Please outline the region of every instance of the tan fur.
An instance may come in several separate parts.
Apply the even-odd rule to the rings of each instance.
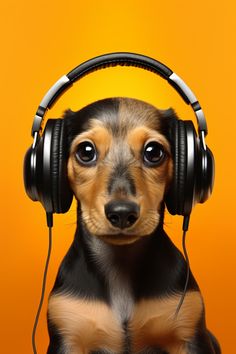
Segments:
[[[171,178],[173,166],[170,156],[170,147],[168,142],[163,135],[144,126],[141,126],[129,132],[127,138],[129,145],[134,152],[136,159],[140,159],[140,153],[146,143],[153,140],[161,143],[164,147],[167,154],[166,161],[156,168],[144,168],[140,171],[140,165],[134,165],[130,167],[131,174],[134,178],[137,188],[137,199],[141,207],[141,217],[136,227],[139,229],[139,234],[142,235],[149,233],[155,228],[159,220],[159,215],[157,211],[161,202],[163,199],[165,190]]]
[[[187,354],[185,344],[194,334],[194,330],[202,312],[203,304],[201,296],[199,292],[193,291],[187,293],[183,304],[176,319],[175,311],[180,299],[180,295],[174,295],[167,298],[159,299],[145,299],[141,301],[134,306],[133,314],[128,324],[129,331],[132,344],[132,349],[134,353],[145,350],[145,348],[158,346],[165,350],[170,354]],[[122,347],[124,339],[124,332],[121,325],[112,311],[106,304],[100,301],[95,301],[75,298],[69,295],[54,295],[50,297],[48,310],[49,318],[63,336],[65,344],[70,347],[72,353],[81,354],[100,348],[111,350],[115,353],[122,353]]]
[[[101,218],[104,219],[104,223],[108,225],[108,221],[105,220],[104,210],[104,206],[107,201],[106,193],[107,181],[108,177],[111,172],[111,167],[106,165],[103,161],[111,142],[111,136],[105,128],[101,126],[100,122],[96,120],[96,126],[92,127],[91,130],[84,132],[75,138],[71,146],[70,157],[68,161],[68,176],[71,183],[71,186],[77,199],[81,202],[83,213],[83,220],[92,234],[101,234],[100,229],[102,225],[100,223]],[[99,161],[101,161],[100,165],[88,168],[81,165],[76,161],[75,154],[76,148],[82,141],[92,141],[97,148],[99,155]]]
[[[130,322],[130,329],[133,336],[134,351],[137,352],[149,346],[159,346],[169,352],[167,353],[174,354],[180,353],[182,354],[186,353],[185,344],[194,334],[195,329],[202,312],[203,306],[203,302],[200,293],[192,291],[187,293],[183,304],[176,319],[175,312],[181,296],[176,295],[161,299],[157,299],[143,300],[136,305],[134,315]]]
[[[146,127],[147,126],[141,125],[143,126],[139,126],[132,130],[128,132],[127,136],[127,140],[128,142],[135,154],[135,157],[138,158],[144,143],[148,142],[148,140],[153,141],[153,140],[158,142],[162,144],[166,149],[166,150],[170,155],[170,147],[168,142],[166,138],[161,134],[156,131]]]
[[[172,177],[173,165],[170,146],[165,136],[160,133],[162,113],[154,107],[141,101],[119,98],[119,108],[118,113],[104,112],[101,119],[89,118],[88,129],[80,134],[72,141],[68,163],[68,175],[72,189],[81,206],[82,212],[82,219],[93,237],[97,237],[109,243],[117,245],[132,243],[138,239],[150,234],[158,225],[160,216],[159,211],[164,195]],[[50,322],[55,325],[62,337],[67,352],[73,354],[88,354],[92,351],[102,349],[114,354],[123,354],[126,333],[122,326],[122,313],[126,313],[128,335],[130,340],[131,350],[133,354],[146,353],[148,348],[157,347],[171,354],[187,354],[187,344],[194,335],[197,324],[203,312],[203,303],[200,292],[194,291],[187,292],[182,306],[176,318],[175,313],[182,294],[175,294],[161,298],[143,299],[136,303],[128,287],[128,292],[121,293],[123,302],[129,311],[117,310],[112,301],[110,306],[99,300],[81,299],[70,294],[55,294],[50,297],[48,311]],[[104,207],[109,201],[122,199],[133,201],[140,206],[140,215],[138,220],[129,228],[121,230],[112,226],[105,216]],[[165,152],[165,159],[156,167],[147,167],[143,161],[143,147],[150,141],[156,141],[163,145]],[[98,153],[98,159],[93,166],[84,166],[77,161],[76,156],[77,145],[84,141],[91,141],[95,146]],[[118,174],[118,187],[111,192],[108,191],[108,185],[117,167],[123,168],[128,176],[135,184],[136,194],[120,183]],[[113,272],[111,284],[115,283],[118,272]],[[117,114],[117,120],[111,119],[111,114]],[[106,282],[109,286],[110,277]],[[122,294],[128,294],[126,299]],[[114,297],[118,303],[119,298]]]
[[[95,118],[90,121],[89,129],[76,137],[72,143],[68,165],[68,174],[71,186],[77,199],[80,201],[83,214],[83,219],[91,234],[98,236],[111,243],[116,244],[126,244],[131,243],[142,237],[151,233],[156,227],[159,221],[159,217],[158,210],[171,177],[173,169],[169,143],[165,137],[156,130],[159,124],[160,114],[158,110],[151,106],[139,101],[126,99],[120,99],[120,107],[115,128],[110,127],[107,120],[104,122]],[[104,211],[104,206],[112,199],[121,199],[123,198],[136,202],[140,207],[140,218],[133,226],[122,233],[111,225],[106,218]],[[137,193],[135,197],[131,195],[125,195],[122,190],[118,191],[112,195],[108,195],[107,189],[109,179],[115,167],[121,159],[126,164],[128,172],[135,182]],[[159,142],[164,146],[166,153],[166,158],[160,165],[155,168],[149,168],[144,166],[142,159],[142,152],[144,144],[153,140]],[[92,141],[95,145],[98,152],[98,161],[94,167],[89,167],[81,166],[77,161],[75,157],[76,146],[81,142],[86,140]]]
[[[56,325],[63,337],[66,347],[70,348],[70,353],[83,354],[87,354],[92,350],[103,348],[117,353],[121,352],[123,336],[123,331],[111,310],[106,304],[98,301],[90,301],[74,298],[68,295],[53,295],[49,301],[49,317],[52,323]]]

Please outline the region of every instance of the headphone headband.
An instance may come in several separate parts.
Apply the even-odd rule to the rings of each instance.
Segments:
[[[75,82],[82,78],[84,76],[97,70],[113,66],[121,65],[122,66],[132,66],[141,68],[155,73],[167,80],[170,85],[179,93],[186,103],[191,105],[197,119],[199,135],[202,141],[204,149],[206,148],[204,138],[207,134],[207,126],[205,117],[202,109],[197,99],[191,90],[181,78],[165,65],[158,61],[143,55],[125,52],[121,52],[119,53],[112,53],[99,56],[89,60],[81,64],[75,68],[66,75],[62,76],[49,90],[43,98],[37,110],[32,127],[32,136],[37,138],[38,134],[42,127],[43,119],[47,110],[51,108],[58,98],[62,94]]]
[[[165,65],[149,57],[132,53],[112,53],[90,59],[75,68],[66,75],[62,76],[50,89],[43,98],[37,110],[32,129],[33,143],[26,153],[24,165],[24,174],[25,188],[28,195],[32,200],[41,202],[47,213],[64,213],[69,209],[73,195],[69,182],[67,172],[68,149],[67,140],[63,119],[49,119],[42,133],[42,123],[46,112],[69,87],[84,76],[97,70],[117,65],[138,67],[153,72],[166,80],[181,96],[185,102],[191,106],[197,119],[199,137],[197,135],[192,121],[184,121],[177,119],[172,119],[169,126],[170,140],[173,157],[174,171],[173,180],[165,197],[166,206],[171,214],[190,215],[193,205],[198,202],[202,203],[207,200],[212,191],[214,176],[214,158],[210,150],[205,143],[205,136],[207,132],[207,127],[205,117],[197,98],[183,80]]]

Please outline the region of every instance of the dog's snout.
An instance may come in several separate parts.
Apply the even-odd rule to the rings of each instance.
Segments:
[[[130,227],[136,222],[139,217],[140,211],[140,207],[135,202],[127,201],[123,201],[119,200],[121,201],[112,201],[106,204],[105,207],[105,213],[107,218],[113,226],[122,229]]]

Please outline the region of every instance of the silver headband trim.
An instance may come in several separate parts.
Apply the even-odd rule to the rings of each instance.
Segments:
[[[169,81],[170,80],[176,83],[184,93],[189,100],[191,104],[195,103],[197,100],[196,96],[194,94],[191,90],[186,84],[178,75],[173,72],[169,77]]]
[[[56,93],[58,91],[70,81],[68,77],[65,75],[64,75],[48,90],[46,94],[43,98],[40,104],[41,107],[46,108],[47,108],[49,103]]]

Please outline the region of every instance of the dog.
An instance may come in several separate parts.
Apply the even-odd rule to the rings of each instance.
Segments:
[[[172,119],[178,119],[173,109],[160,110],[149,104],[139,100],[128,98],[108,98],[93,103],[76,112],[66,111],[64,117],[66,133],[68,137],[68,176],[74,195],[78,202],[77,215],[77,228],[73,242],[60,266],[54,286],[49,296],[48,309],[48,328],[50,339],[47,354],[198,354],[221,354],[220,347],[216,339],[206,327],[204,304],[199,288],[191,272],[189,278],[186,295],[177,317],[175,311],[181,298],[185,284],[187,267],[185,259],[164,231],[163,226],[165,204],[164,200],[173,175],[173,164],[169,126]]]

